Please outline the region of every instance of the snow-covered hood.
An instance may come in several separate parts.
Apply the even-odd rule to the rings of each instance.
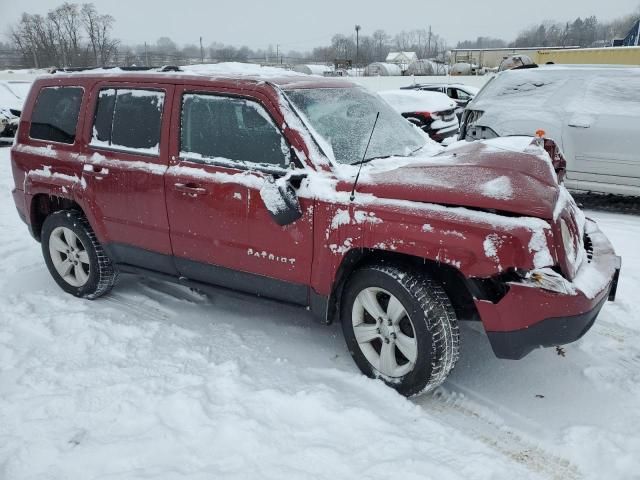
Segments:
[[[418,91],[420,92],[401,90],[388,90],[377,93],[399,113],[424,112],[434,113],[454,109],[457,104],[443,93],[426,91]]]
[[[458,142],[435,156],[382,159],[372,162],[371,168],[358,184],[358,192],[369,193],[381,198],[389,198],[500,211],[552,220],[559,189],[556,174],[550,159],[543,147],[536,144],[531,137],[509,137],[476,142]]]

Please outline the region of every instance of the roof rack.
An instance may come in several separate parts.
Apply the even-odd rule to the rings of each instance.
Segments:
[[[167,65],[157,67],[133,66],[117,66],[95,67],[79,67],[57,68],[53,68],[48,72],[52,74],[57,73],[67,73],[88,71],[100,69],[101,70],[105,70],[117,68],[123,71],[148,71],[171,72],[178,72],[182,71],[179,66]]]

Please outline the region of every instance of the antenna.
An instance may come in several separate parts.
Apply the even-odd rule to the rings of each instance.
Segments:
[[[350,201],[353,201],[355,198],[355,191],[359,178],[361,172],[362,166],[365,161],[366,155],[374,132],[376,127],[380,112],[378,111],[372,128],[371,133],[366,146],[362,160],[358,163],[360,163],[359,167],[352,189],[350,197]]]

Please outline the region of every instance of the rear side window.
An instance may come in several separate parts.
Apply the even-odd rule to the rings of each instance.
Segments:
[[[75,143],[76,130],[83,93],[83,89],[79,87],[45,87],[39,92],[32,115],[29,136],[34,139],[71,144]]]
[[[152,90],[126,89],[111,89],[100,90],[94,121],[91,145],[149,154],[158,154],[159,150],[161,123],[164,100],[164,92]]]
[[[280,131],[262,106],[256,102],[244,99],[203,94],[185,94],[183,98],[181,122],[181,157],[206,161],[206,159],[227,160],[243,163],[247,162],[264,165],[286,167],[290,161],[289,147]]]

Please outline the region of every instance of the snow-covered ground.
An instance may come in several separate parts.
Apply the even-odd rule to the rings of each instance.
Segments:
[[[462,358],[451,377],[435,395],[407,400],[379,382],[362,377],[349,356],[338,325],[326,327],[315,324],[305,311],[273,302],[222,292],[207,297],[174,285],[125,275],[110,296],[94,301],[76,299],[62,292],[49,276],[37,244],[17,216],[10,193],[13,186],[8,148],[0,148],[0,479],[353,479],[395,478],[406,479],[640,479],[640,307],[634,303],[640,287],[639,217],[589,212],[609,235],[624,260],[618,301],[607,304],[593,329],[580,341],[557,352],[553,349],[535,351],[520,362],[495,359],[483,333],[471,325],[464,325]]]

